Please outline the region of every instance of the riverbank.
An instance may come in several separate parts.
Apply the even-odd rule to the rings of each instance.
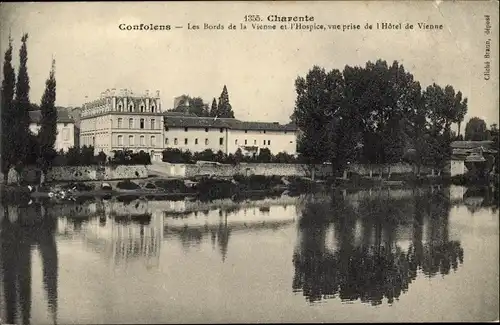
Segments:
[[[26,186],[16,186],[10,185],[1,187],[1,194],[2,202],[15,202],[33,199],[42,200],[68,200],[83,201],[94,198],[105,198],[116,197],[120,198],[135,197],[141,197],[153,200],[174,200],[189,197],[195,197],[201,200],[211,200],[221,198],[238,198],[253,194],[262,194],[266,195],[286,192],[289,195],[318,192],[332,189],[341,190],[351,190],[386,187],[391,188],[410,188],[418,186],[435,185],[447,186],[452,185],[470,186],[479,185],[493,185],[498,188],[498,176],[487,182],[479,182],[463,176],[448,177],[444,176],[424,177],[417,177],[413,175],[407,175],[403,177],[393,177],[389,179],[360,177],[312,180],[304,177],[288,177],[253,175],[249,176],[236,175],[228,178],[202,177],[194,177],[187,179],[179,179],[157,178],[102,182],[52,183],[40,188],[34,186],[31,190]]]

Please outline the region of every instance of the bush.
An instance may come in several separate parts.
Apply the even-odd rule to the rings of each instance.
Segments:
[[[128,180],[124,181],[122,181],[118,182],[117,187],[117,188],[122,189],[129,190],[133,190],[140,189],[140,186],[137,184]]]
[[[191,189],[187,188],[182,180],[176,179],[172,180],[161,180],[155,181],[156,188],[160,188],[170,193],[187,193],[191,192]]]
[[[142,150],[138,153],[134,153],[129,150],[119,150],[114,152],[114,157],[108,159],[109,164],[114,165],[151,165],[151,160],[150,155]]]

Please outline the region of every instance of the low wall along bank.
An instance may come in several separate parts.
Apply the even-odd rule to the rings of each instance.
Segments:
[[[100,166],[91,165],[93,166],[57,166],[48,171],[45,179],[47,182],[68,181],[90,181],[128,179],[140,179],[148,177],[148,169],[143,165]],[[31,167],[26,167],[19,176],[13,168],[9,173],[8,178],[8,184],[17,183],[19,179],[30,183],[39,183],[40,172],[37,168]]]
[[[207,175],[223,177],[231,177],[237,174],[248,176],[250,175],[279,176],[291,176],[312,177],[312,170],[311,166],[298,164],[260,163],[243,163],[238,165],[218,164],[174,164],[163,162],[155,162],[149,168],[154,172],[159,172],[164,175],[172,177],[190,177],[203,175]],[[374,177],[384,175],[414,173],[412,165],[400,163],[391,165],[367,165],[353,164],[349,165],[346,171],[346,177],[353,173],[364,176]],[[316,177],[332,176],[331,165],[324,165],[316,165],[314,173]],[[431,169],[423,168],[421,174],[429,174]]]

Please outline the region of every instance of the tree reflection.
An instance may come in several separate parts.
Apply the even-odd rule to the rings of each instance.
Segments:
[[[6,305],[7,323],[15,323],[30,324],[31,314],[31,286],[32,248],[39,247],[42,263],[44,288],[46,292],[50,313],[55,325],[57,318],[57,292],[58,266],[57,247],[54,237],[56,225],[56,220],[46,215],[45,210],[39,205],[32,205],[27,207],[20,207],[14,206],[4,207],[5,218],[3,219],[0,236],[1,240],[3,284]],[[8,217],[10,213],[20,215],[15,223],[11,222]]]
[[[359,195],[350,201],[357,200],[357,204],[351,204],[340,196],[333,196],[331,205],[320,202],[308,201],[302,211],[302,218],[299,224],[299,244],[293,256],[295,271],[292,287],[296,291],[301,291],[309,302],[337,297],[344,301],[352,301],[357,300],[374,305],[382,304],[385,298],[390,305],[406,291],[420,270],[429,277],[439,273],[448,274],[451,269],[456,270],[463,261],[463,250],[458,242],[448,240],[448,219],[450,203],[441,193],[430,195],[414,195],[407,198],[392,198],[382,191],[373,197],[365,197]],[[408,251],[403,250],[397,243],[398,232],[407,232],[413,235]],[[326,248],[326,239],[333,230],[335,248]],[[426,225],[426,240],[424,245],[423,226]]]

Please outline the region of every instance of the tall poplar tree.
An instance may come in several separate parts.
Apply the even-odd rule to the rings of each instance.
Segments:
[[[218,113],[218,117],[227,118],[234,118],[234,113],[231,106],[229,101],[229,97],[226,85],[224,85],[222,92],[219,98],[218,109],[217,108]]]
[[[53,60],[49,77],[46,81],[46,86],[45,91],[42,97],[40,106],[41,112],[41,127],[38,136],[39,149],[37,162],[45,176],[45,174],[50,166],[52,161],[55,156],[54,144],[55,144],[57,133],[57,111],[55,106],[56,94],[55,65],[55,60]],[[44,182],[42,178],[40,182]]]
[[[214,117],[218,116],[218,110],[217,103],[215,98],[213,98],[212,104],[210,109],[209,114],[210,117]]]
[[[17,161],[14,143],[16,127],[15,118],[13,108],[13,103],[15,83],[15,72],[12,63],[12,40],[9,34],[9,45],[5,53],[3,68],[3,77],[1,93],[1,107],[0,111],[1,127],[1,165],[4,178],[4,183],[6,184],[8,180],[8,173],[13,164]]]
[[[29,151],[29,147],[25,145],[30,142],[30,135],[29,126],[30,122],[29,111],[31,106],[29,98],[30,84],[27,67],[28,56],[27,51],[27,46],[28,34],[24,34],[21,39],[22,43],[19,54],[20,59],[19,72],[18,70],[15,98],[15,109],[14,107],[15,125],[10,126],[16,129],[15,131],[16,135],[13,140],[13,148],[15,148],[17,161],[16,160],[17,167],[22,168],[26,162]]]

